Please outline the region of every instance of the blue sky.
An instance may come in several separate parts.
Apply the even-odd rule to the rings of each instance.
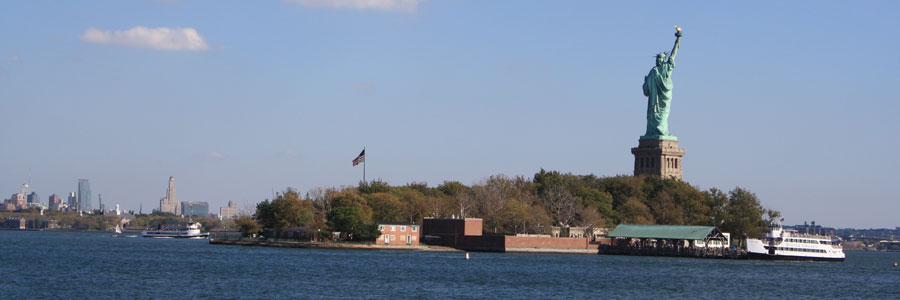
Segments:
[[[810,221],[837,227],[898,227],[899,195],[892,190],[900,164],[897,154],[900,106],[892,93],[900,77],[897,1],[692,2],[328,0],[264,1],[167,1],[5,1],[0,4],[0,103],[4,116],[0,134],[0,195],[14,194],[27,179],[42,198],[75,191],[77,178],[90,178],[93,192],[128,209],[156,209],[171,175],[175,177],[179,201],[208,201],[213,212],[229,200],[251,204],[270,197],[274,190],[355,185],[363,171],[349,163],[365,145],[367,149],[367,177],[399,184],[415,181],[435,185],[450,179],[470,184],[494,174],[531,176],[540,169],[605,176],[631,173],[633,160],[630,150],[644,131],[646,100],[641,93],[641,83],[658,52],[672,49],[674,24],[685,29],[673,79],[675,87],[669,127],[687,153],[684,159],[684,179],[701,189],[745,187],[756,193],[766,207],[782,211],[787,223]]]

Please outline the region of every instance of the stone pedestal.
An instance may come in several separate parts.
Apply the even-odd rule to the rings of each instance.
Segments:
[[[630,149],[635,158],[634,167],[634,175],[654,175],[666,178],[682,179],[682,158],[685,154],[685,150],[679,148],[677,140],[649,139],[640,139],[638,147]]]

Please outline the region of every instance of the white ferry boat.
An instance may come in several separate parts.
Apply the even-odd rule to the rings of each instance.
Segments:
[[[154,230],[150,230],[150,229],[142,231],[143,237],[156,238],[207,238],[210,233],[204,233],[200,231],[201,224],[198,222],[191,222],[187,224],[176,224],[161,226]]]
[[[779,224],[773,224],[769,226],[769,230],[763,239],[747,239],[747,247],[749,259],[768,260],[811,261],[830,261],[841,262],[845,260],[845,255],[839,240],[827,235],[799,233],[795,230],[785,229]]]

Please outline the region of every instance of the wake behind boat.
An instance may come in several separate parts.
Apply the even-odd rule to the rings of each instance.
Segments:
[[[845,260],[845,255],[839,240],[827,235],[799,233],[798,231],[790,229],[785,229],[779,224],[774,223],[769,226],[769,230],[763,239],[747,239],[747,247],[749,259],[768,260],[811,261],[824,261],[841,262]]]
[[[209,233],[205,233],[200,231],[201,224],[198,222],[191,222],[187,224],[180,224],[160,225],[157,229],[153,230],[148,229],[142,232],[142,237],[155,238],[190,238],[203,239],[208,237]]]

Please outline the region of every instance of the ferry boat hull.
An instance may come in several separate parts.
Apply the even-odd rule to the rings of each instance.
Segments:
[[[757,253],[750,252],[748,255],[748,259],[753,260],[762,260],[785,261],[811,261],[834,262],[842,262],[846,259],[843,257],[815,257],[803,256],[781,255],[773,255],[761,253]]]
[[[184,238],[203,239],[207,238],[209,234],[207,233],[192,234],[180,233],[176,233],[172,232],[172,233],[163,232],[147,231],[142,232],[142,236],[148,238]]]

